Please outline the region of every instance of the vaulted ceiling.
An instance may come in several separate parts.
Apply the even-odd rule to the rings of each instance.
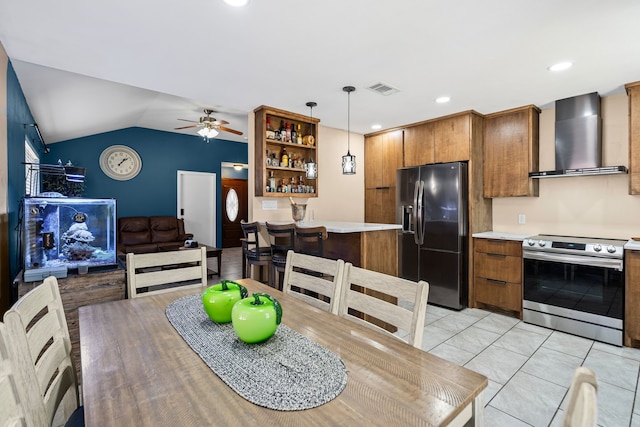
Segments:
[[[351,96],[351,131],[369,133],[373,124],[388,128],[470,109],[486,114],[532,103],[546,109],[554,100],[596,91],[604,96],[623,92],[623,84],[640,80],[640,1],[565,0],[541,0],[534,2],[496,0],[458,0],[445,2],[430,0],[325,0],[321,1],[251,0],[245,8],[232,8],[220,0],[147,1],[113,0],[107,2],[30,0],[0,2],[0,40],[10,58],[32,112],[47,143],[51,143],[135,125],[169,131],[186,124],[177,118],[198,120],[204,108],[216,110],[215,118],[230,121],[229,127],[247,132],[247,113],[264,104],[308,115],[307,100],[319,103],[313,113],[326,126],[347,129],[347,97],[341,87],[352,84],[357,90]],[[400,90],[386,97],[366,88],[381,82]],[[561,73],[550,72],[546,67],[561,61],[573,61],[574,67]],[[219,137],[242,142],[245,138],[222,132]],[[452,101],[439,105],[434,99],[447,95]],[[193,128],[179,132],[195,134]]]

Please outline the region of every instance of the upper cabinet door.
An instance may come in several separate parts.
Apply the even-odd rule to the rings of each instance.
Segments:
[[[397,130],[382,133],[365,137],[365,188],[382,188],[395,187],[395,179],[396,169],[403,166],[403,130]]]
[[[629,195],[640,195],[640,81],[625,85],[629,98]]]
[[[529,178],[529,172],[538,170],[539,130],[539,109],[533,105],[506,111],[485,116],[484,139],[484,197],[488,198],[495,197],[538,196],[538,180]]]
[[[404,132],[404,163],[406,167],[428,164],[434,162],[434,124],[431,122],[421,124],[407,127]]]
[[[434,122],[435,163],[439,163],[461,161],[466,161],[470,160],[471,123],[471,114],[463,114],[438,120]]]
[[[389,132],[383,134],[383,155],[384,159],[383,168],[382,187],[391,187],[395,188],[396,180],[396,169],[403,167],[403,130],[397,130]]]
[[[383,134],[377,134],[377,135],[366,137],[364,145],[365,161],[365,188],[375,188],[380,187],[382,182],[384,158],[383,155]]]

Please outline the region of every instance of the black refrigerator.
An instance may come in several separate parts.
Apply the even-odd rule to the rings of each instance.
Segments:
[[[429,283],[429,303],[459,310],[467,306],[467,236],[468,224],[467,207],[468,183],[467,164],[463,162],[452,162],[397,169],[396,214],[397,223],[402,225],[399,238],[399,276],[413,281],[424,280]]]

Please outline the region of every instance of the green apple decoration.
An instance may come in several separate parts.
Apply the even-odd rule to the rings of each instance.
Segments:
[[[253,296],[240,300],[233,306],[232,313],[232,320],[234,329],[240,340],[246,343],[255,343],[262,342],[268,339],[275,333],[282,318],[282,307],[276,299],[267,294],[261,293],[253,293]]]
[[[227,323],[232,321],[231,311],[235,303],[248,296],[248,290],[243,286],[235,282],[227,280],[223,280],[220,284],[213,285],[205,290],[202,296],[202,302],[205,310],[210,319],[218,323]]]

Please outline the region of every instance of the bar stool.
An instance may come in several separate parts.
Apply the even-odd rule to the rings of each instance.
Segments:
[[[267,222],[266,226],[270,241],[271,249],[271,267],[269,270],[269,285],[277,289],[282,290],[282,283],[280,280],[280,273],[284,274],[286,264],[287,254],[288,250],[294,250],[295,246],[295,224],[274,224]]]
[[[320,257],[323,257],[323,241],[328,238],[326,227],[322,226],[314,227],[301,227],[296,224],[295,229],[297,242],[297,252]]]
[[[247,223],[241,220],[241,226],[245,237],[242,241],[243,253],[243,278],[250,277],[251,266],[254,265],[259,266],[259,275],[258,280],[262,281],[263,273],[263,267],[266,266],[268,267],[271,261],[271,247],[261,247],[259,238],[260,230],[260,226],[258,222]]]
[[[296,238],[297,252],[309,255],[324,258],[323,242],[328,236],[326,227],[322,226],[312,227],[300,227],[296,224],[295,228],[296,232]],[[316,292],[308,290],[303,290],[302,293],[327,302],[331,301],[328,297],[320,295]],[[324,273],[304,270],[304,273],[312,276],[321,277],[325,277]]]

